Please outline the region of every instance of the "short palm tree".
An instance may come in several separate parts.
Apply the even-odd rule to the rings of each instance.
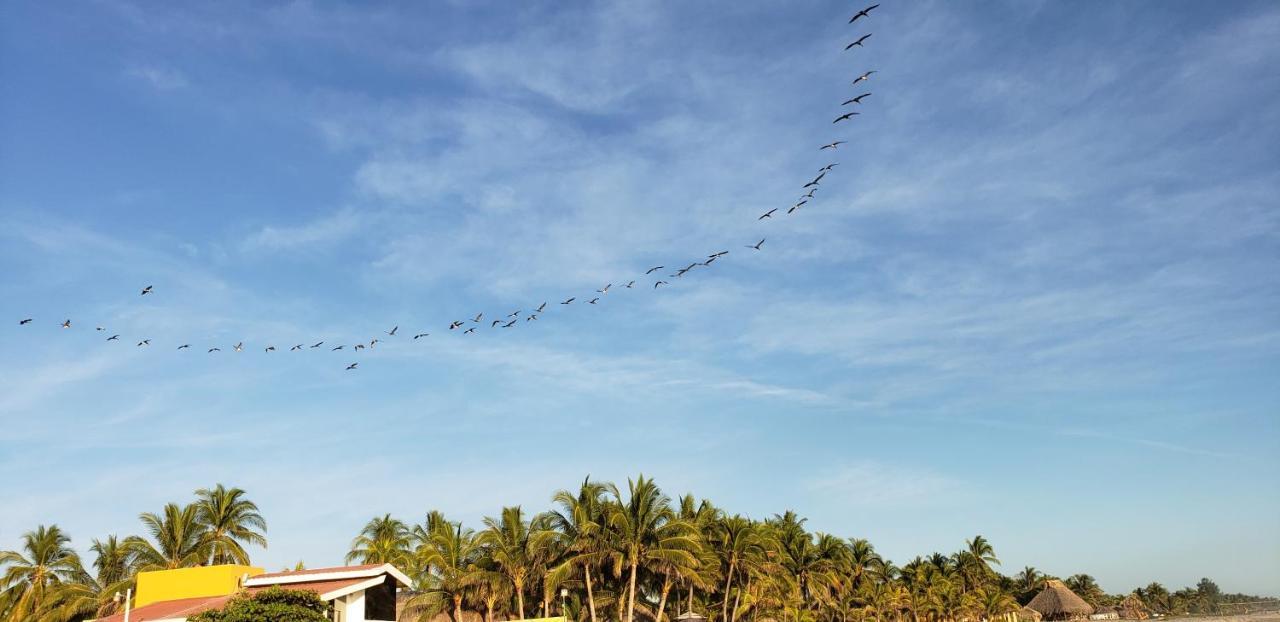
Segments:
[[[408,568],[411,555],[412,538],[408,525],[388,514],[379,517],[375,517],[365,524],[358,536],[352,542],[346,558],[347,563],[356,562],[363,564],[380,564],[389,563],[402,568]]]
[[[202,488],[196,491],[199,521],[205,530],[205,545],[209,551],[211,564],[249,564],[250,558],[243,545],[255,545],[267,548],[265,533],[267,526],[256,505],[245,497],[245,491],[239,488],[227,488],[222,484],[218,484],[212,489]]]
[[[422,592],[409,601],[410,608],[420,613],[419,619],[426,620],[439,613],[452,610],[453,622],[462,622],[462,603],[471,594],[478,583],[492,578],[489,571],[480,566],[483,550],[472,530],[463,528],[461,523],[450,523],[437,515],[438,520],[429,521],[429,529],[420,532],[420,540],[415,554],[420,568],[425,569],[419,588]]]
[[[35,615],[48,607],[59,586],[75,583],[84,573],[79,557],[70,546],[70,538],[56,525],[47,526],[41,525],[34,530],[23,533],[21,550],[0,551],[0,567],[4,568],[4,574],[0,578],[0,589],[8,601],[8,620],[22,620]]]
[[[517,613],[520,620],[525,618],[524,594],[531,577],[542,558],[542,550],[546,548],[553,534],[544,528],[545,519],[526,521],[520,506],[504,507],[500,519],[488,517],[483,520],[487,528],[478,535],[478,543],[486,548],[499,569],[511,582],[517,601]]]
[[[138,570],[159,570],[198,566],[206,563],[210,557],[208,544],[205,538],[206,529],[199,519],[199,507],[194,504],[183,506],[169,502],[160,514],[144,513],[139,516],[152,540],[132,535],[123,544],[136,561]]]

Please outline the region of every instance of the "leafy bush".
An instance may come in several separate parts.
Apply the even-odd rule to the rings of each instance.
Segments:
[[[200,613],[187,619],[191,622],[328,622],[328,605],[313,592],[298,590],[286,590],[275,586],[251,595],[240,596],[231,600],[220,610],[213,610]]]

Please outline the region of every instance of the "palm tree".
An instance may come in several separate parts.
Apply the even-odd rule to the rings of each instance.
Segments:
[[[641,475],[634,481],[628,480],[629,494],[625,502],[616,486],[610,485],[609,490],[616,503],[610,507],[608,523],[616,542],[621,563],[628,571],[626,622],[634,622],[635,604],[637,593],[637,577],[641,566],[649,568],[658,563],[696,565],[696,558],[691,551],[697,546],[696,536],[691,526],[676,517],[670,505],[670,498],[661,492],[654,482]]]
[[[720,557],[720,564],[725,572],[723,595],[721,606],[721,620],[726,622],[730,619],[729,604],[735,575],[740,573],[750,558],[764,553],[764,549],[758,527],[745,517],[737,515],[717,520],[714,533],[714,546]]]
[[[70,538],[56,525],[47,526],[41,525],[34,530],[23,533],[21,551],[0,551],[0,565],[5,571],[0,578],[0,588],[8,602],[8,619],[17,621],[36,614],[46,608],[54,593],[60,586],[76,582],[84,573],[79,557],[70,546]]]
[[[411,599],[410,605],[423,611],[422,619],[427,619],[451,606],[453,622],[462,622],[462,604],[472,588],[487,579],[491,579],[490,572],[480,567],[484,550],[479,544],[473,531],[462,527],[461,523],[450,523],[434,512],[435,519],[429,516],[427,528],[418,531],[420,538],[415,556],[424,572],[421,588],[423,593]]]
[[[552,535],[543,528],[543,520],[536,520],[531,523],[525,521],[520,506],[504,507],[499,520],[487,516],[484,520],[486,529],[478,535],[478,543],[487,548],[490,555],[501,571],[511,582],[516,596],[519,619],[525,619],[524,594],[531,575],[542,559],[541,550],[545,548]]]
[[[199,519],[199,508],[194,504],[180,506],[174,503],[168,503],[160,514],[142,513],[140,518],[154,542],[132,535],[123,544],[137,562],[138,570],[159,570],[198,566],[206,563],[209,558],[209,548],[204,537],[206,531]]]
[[[1105,594],[1094,578],[1090,575],[1081,573],[1070,576],[1064,582],[1068,588],[1080,596],[1092,605],[1097,606],[1100,600]]]
[[[576,494],[566,490],[557,491],[552,500],[561,507],[548,514],[548,526],[562,537],[569,556],[562,563],[563,569],[557,569],[556,573],[567,577],[572,575],[574,569],[581,567],[586,593],[591,622],[597,622],[597,616],[592,572],[603,563],[607,552],[603,530],[605,485],[590,481],[589,477],[584,480]]]
[[[404,568],[409,568],[408,562],[411,556],[411,534],[408,525],[388,514],[370,520],[352,542],[345,560],[349,563],[357,561],[362,564],[381,564],[388,563]]]
[[[129,548],[114,535],[109,535],[105,541],[94,539],[90,549],[95,555],[95,560],[93,564],[95,571],[95,580],[100,584],[105,586],[131,580],[133,573],[134,560]]]
[[[1044,580],[1045,576],[1032,566],[1027,566],[1014,577],[1015,584],[1021,596],[1020,600],[1024,602],[1037,592],[1041,587]]]
[[[259,513],[256,505],[245,497],[245,491],[239,488],[227,488],[219,482],[214,489],[201,488],[196,491],[199,521],[206,531],[204,536],[210,555],[209,564],[249,564],[249,556],[243,547],[244,543],[266,547],[267,543],[264,533],[267,529],[265,521]]]

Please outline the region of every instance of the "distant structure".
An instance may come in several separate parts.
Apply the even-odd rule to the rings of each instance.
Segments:
[[[1125,619],[1138,620],[1145,620],[1150,617],[1150,613],[1145,603],[1138,597],[1136,593],[1130,593],[1119,605]]]
[[[1073,592],[1061,581],[1055,579],[1049,579],[1046,583],[1044,588],[1026,606],[1040,613],[1044,621],[1076,620],[1084,620],[1094,613],[1094,608],[1088,603]]]

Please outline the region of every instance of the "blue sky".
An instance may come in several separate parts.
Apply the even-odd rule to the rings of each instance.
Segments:
[[[952,549],[979,532],[993,541],[1008,573],[1027,565],[1061,575],[1087,571],[1114,593],[1156,580],[1177,587],[1211,575],[1227,590],[1276,593],[1280,572],[1280,209],[1280,7],[1268,2],[886,3],[868,21],[845,25],[855,6],[831,1],[330,4],[317,2],[185,4],[102,0],[75,6],[10,2],[0,5],[0,440],[0,549],[39,523],[61,523],[77,541],[138,530],[137,515],[219,481],[247,488],[271,523],[265,565],[338,563],[362,522],[385,511],[418,521],[432,508],[473,524],[510,503],[542,510],[553,492],[590,475],[618,482],[643,470],[674,495],[690,491],[757,518],[793,508],[815,529],[869,538],[892,560]],[[461,336],[449,321],[529,309],[552,302],[538,322]],[[645,268],[680,265],[725,248],[729,256],[654,293]],[[841,162],[799,213],[761,222],[756,215],[795,202],[800,186],[831,160]],[[861,118],[833,127],[852,77],[875,68]],[[385,338],[366,352],[286,351],[294,343],[350,343]],[[865,49],[841,53],[851,34],[874,32]],[[835,138],[850,140],[832,159],[815,147]],[[616,287],[594,307],[580,304],[607,282]]]

